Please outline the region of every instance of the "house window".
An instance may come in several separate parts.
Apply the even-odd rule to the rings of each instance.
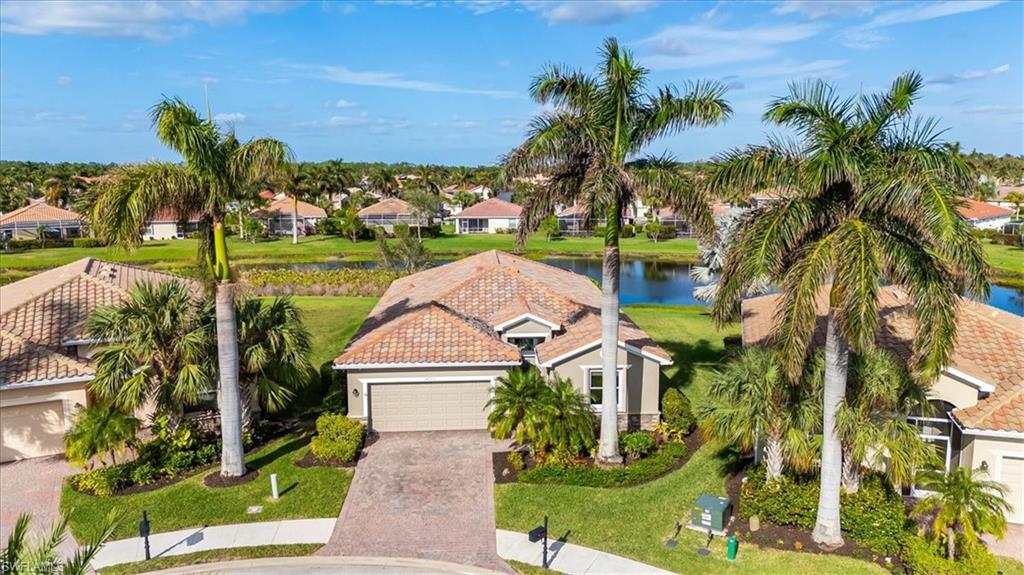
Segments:
[[[588,385],[588,395],[592,409],[595,411],[600,411],[603,404],[603,374],[601,368],[593,368],[587,371]],[[625,410],[622,384],[624,373],[624,369],[620,368],[617,370],[618,376],[616,384],[617,405],[617,409],[621,412]]]
[[[183,408],[184,413],[199,413],[209,411],[213,411],[218,409],[217,394],[217,390],[211,389],[204,393],[200,394],[197,404],[187,405]]]
[[[536,355],[536,347],[545,340],[543,337],[508,337],[507,339],[509,343],[517,346],[523,355],[531,356]]]
[[[906,419],[918,428],[920,437],[928,444],[935,446],[937,455],[943,463],[943,469],[948,472],[959,465],[962,438],[959,431],[951,420],[950,412],[956,407],[951,404],[940,400],[932,400],[933,413],[927,416],[911,416]],[[911,494],[915,496],[927,495],[922,491],[912,487]]]

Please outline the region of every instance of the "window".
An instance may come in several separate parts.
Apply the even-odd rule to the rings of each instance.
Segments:
[[[536,346],[544,341],[544,337],[507,337],[508,342],[518,347],[521,353],[525,355],[536,355]]]
[[[931,400],[934,412],[928,416],[916,416],[908,417],[907,420],[919,429],[919,435],[925,442],[935,446],[938,455],[943,464],[943,468],[947,472],[958,466],[962,439],[958,429],[953,424],[949,414],[956,407],[949,403],[939,400]],[[911,494],[915,496],[927,495],[925,492],[912,487]]]
[[[603,403],[603,374],[601,368],[593,368],[588,371],[588,393],[592,409],[599,411]],[[624,401],[621,384],[623,376],[623,368],[618,368],[618,380],[616,383],[616,394],[618,398],[617,408],[620,412],[625,410]]]

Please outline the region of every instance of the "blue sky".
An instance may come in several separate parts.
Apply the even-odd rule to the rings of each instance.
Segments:
[[[824,77],[848,93],[884,89],[902,70],[917,69],[929,80],[916,112],[939,117],[949,139],[990,153],[1024,153],[1024,82],[1022,78],[1024,11],[1020,2],[806,2],[682,3],[637,1],[627,2],[204,2],[1,2],[0,7],[0,158],[17,160],[130,162],[175,158],[154,138],[145,112],[163,95],[179,96],[201,108],[208,88],[215,117],[244,138],[268,135],[287,141],[301,160],[403,161],[450,164],[490,164],[520,141],[529,119],[542,109],[527,96],[530,80],[545,63],[556,62],[591,70],[602,39],[614,35],[651,69],[650,86],[713,78],[727,83],[735,115],[726,125],[685,132],[657,143],[651,151],[687,160],[703,159],[727,148],[762,141],[770,129],[759,120],[766,101],[785,92],[788,80]]]

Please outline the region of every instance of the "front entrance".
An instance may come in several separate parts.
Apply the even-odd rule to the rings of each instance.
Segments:
[[[487,428],[487,416],[486,405],[491,396],[492,382],[488,380],[458,382],[416,382],[374,383],[369,386],[369,426],[378,432],[415,431],[483,430]]]

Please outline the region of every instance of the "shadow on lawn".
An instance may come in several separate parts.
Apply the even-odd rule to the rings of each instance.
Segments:
[[[711,367],[719,364],[725,355],[724,351],[712,348],[710,340],[701,339],[694,342],[682,342],[676,341],[664,342],[660,344],[671,356],[677,369],[669,378],[662,374],[660,391],[663,392],[669,388],[676,388],[684,392],[693,382],[697,367]]]
[[[307,434],[301,434],[283,443],[272,450],[247,461],[247,468],[254,470],[258,470],[270,464],[279,458],[287,454],[297,450],[310,442],[311,436]]]

